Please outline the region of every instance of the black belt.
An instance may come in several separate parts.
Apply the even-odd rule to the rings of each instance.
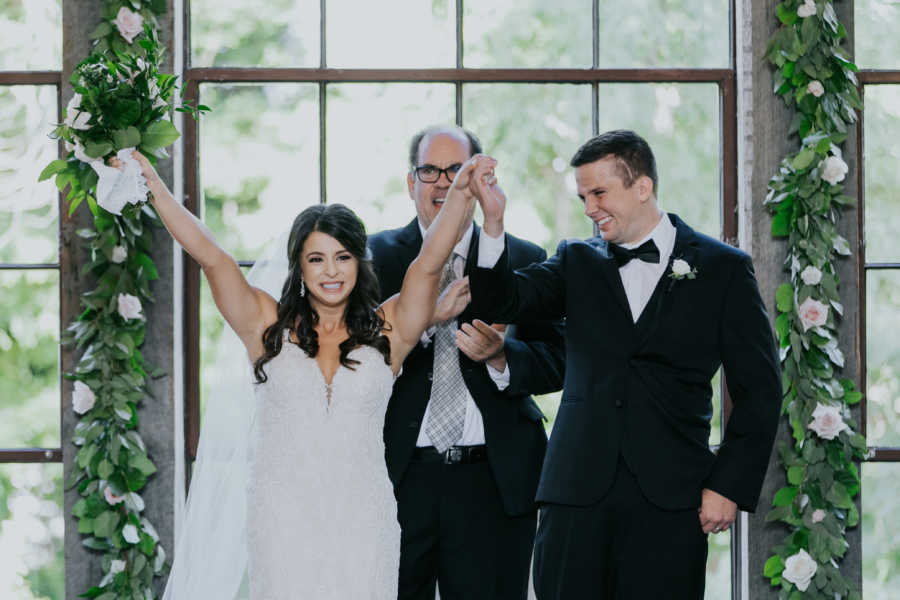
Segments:
[[[416,447],[412,456],[412,460],[418,462],[441,462],[444,464],[467,464],[481,462],[487,460],[487,449],[485,444],[480,445],[464,446],[452,446],[443,452],[438,452],[436,448],[432,446],[424,447]]]

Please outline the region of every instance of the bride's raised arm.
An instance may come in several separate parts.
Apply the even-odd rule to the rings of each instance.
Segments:
[[[171,235],[200,265],[209,283],[215,304],[228,323],[241,339],[253,358],[262,352],[261,336],[265,327],[277,318],[277,304],[268,294],[249,285],[235,260],[217,244],[208,228],[196,217],[174,199],[169,191],[145,156],[135,150],[134,158],[139,162],[151,193],[151,202]]]
[[[431,323],[438,296],[438,286],[442,270],[457,243],[471,223],[475,207],[478,183],[481,178],[491,177],[496,162],[493,158],[483,155],[475,155],[465,162],[454,178],[441,210],[426,232],[420,252],[407,270],[399,293],[386,301],[383,306],[386,320],[391,324],[387,334],[391,341],[391,360],[395,373],[399,370],[405,357],[420,339],[422,333]]]

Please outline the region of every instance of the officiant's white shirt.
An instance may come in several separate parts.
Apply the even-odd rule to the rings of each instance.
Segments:
[[[484,425],[482,415],[468,389],[466,389],[466,406],[464,426],[461,437],[454,445],[464,446],[485,444]],[[462,277],[474,229],[474,223],[455,247],[453,253],[453,267],[457,278]],[[486,364],[488,373],[498,389],[502,391],[508,387],[510,380],[510,373],[508,363],[502,372]],[[426,432],[426,426],[431,411],[429,402],[422,420],[416,444],[417,447],[426,447],[434,445]],[[423,332],[422,341],[423,345],[430,345],[434,332],[434,326]],[[420,221],[418,223],[423,239],[425,235],[425,229]]]
[[[662,213],[659,222],[649,235],[634,243],[621,245],[626,248],[634,249],[652,238],[660,253],[660,263],[650,263],[636,259],[630,261],[619,269],[620,274],[634,323],[638,320],[666,269],[675,244],[676,230],[672,224],[667,213]],[[505,246],[505,236],[494,238],[482,231],[479,242],[478,268],[493,268],[501,256]]]

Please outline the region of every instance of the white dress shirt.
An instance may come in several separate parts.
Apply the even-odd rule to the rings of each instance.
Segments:
[[[483,418],[471,394],[466,389],[466,406],[464,427],[461,437],[454,445],[467,446],[485,444]],[[474,229],[474,223],[454,248],[452,266],[457,278],[462,278]],[[510,380],[510,375],[508,363],[503,373],[486,364],[488,373],[498,389],[502,391],[508,387]],[[416,446],[421,447],[434,446],[426,431],[426,426],[430,412],[430,402],[426,409],[419,431]],[[422,344],[426,346],[431,343],[431,339],[434,333],[434,326],[423,332]],[[419,227],[424,240],[425,229],[419,220]],[[486,237],[482,233],[481,238]],[[501,243],[501,255],[503,250]]]
[[[632,244],[622,244],[625,248],[634,249],[652,238],[660,253],[660,262],[655,264],[636,259],[630,261],[619,269],[620,274],[634,322],[638,320],[666,269],[675,244],[676,231],[666,213],[662,213],[660,220],[654,229],[644,238]],[[505,246],[505,236],[493,238],[482,231],[479,241],[479,251],[478,268],[492,268],[501,256]]]

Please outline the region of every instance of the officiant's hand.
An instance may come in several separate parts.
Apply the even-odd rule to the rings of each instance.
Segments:
[[[504,371],[506,364],[505,353],[503,353],[506,325],[502,324],[489,325],[483,321],[476,319],[471,323],[462,323],[457,333],[457,346],[467,357],[476,362],[485,362],[498,371]]]
[[[454,318],[461,314],[471,300],[471,296],[469,286],[469,279],[467,276],[451,282],[438,299],[434,317],[432,318],[431,325],[439,324]]]
[[[702,527],[704,533],[719,533],[730,528],[736,517],[737,509],[737,504],[725,497],[709,489],[702,489],[702,502],[699,514]]]

